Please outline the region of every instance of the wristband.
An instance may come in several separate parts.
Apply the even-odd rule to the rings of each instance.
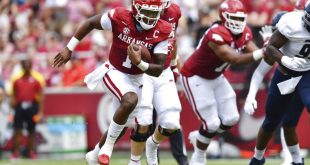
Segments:
[[[73,36],[67,45],[67,48],[71,51],[73,51],[78,44],[79,44],[79,40],[76,38],[74,37]]]
[[[141,60],[141,62],[136,66],[143,71],[146,71],[149,67],[149,63],[145,62]]]
[[[255,50],[253,53],[253,57],[255,61],[256,61],[260,60],[263,56],[263,50],[261,49],[257,49],[259,50]]]

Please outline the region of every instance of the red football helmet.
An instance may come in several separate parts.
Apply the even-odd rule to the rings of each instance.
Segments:
[[[162,0],[133,0],[132,7],[133,16],[134,16],[137,21],[138,21],[143,29],[147,30],[151,29],[156,26],[157,23],[160,18],[160,15],[163,8]]]
[[[225,0],[220,6],[220,16],[221,20],[225,27],[231,31],[234,35],[237,35],[243,32],[246,25],[246,18],[247,16],[245,8],[243,4],[238,0]]]

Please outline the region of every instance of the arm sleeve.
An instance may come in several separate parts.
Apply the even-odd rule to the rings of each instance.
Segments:
[[[104,13],[101,18],[101,21],[100,22],[103,29],[106,30],[112,31],[112,25],[110,17],[109,18],[108,13]]]
[[[168,54],[169,40],[169,39],[166,40],[161,42],[156,45],[153,52],[155,54],[163,54],[167,55]]]
[[[259,65],[254,72],[254,73],[251,79],[250,87],[249,92],[247,96],[247,100],[249,98],[255,98],[258,91],[259,87],[262,82],[264,77],[267,73],[272,67],[272,66],[265,62],[264,58],[260,63]]]

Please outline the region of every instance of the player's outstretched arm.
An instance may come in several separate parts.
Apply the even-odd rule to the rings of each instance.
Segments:
[[[244,109],[247,114],[252,115],[257,107],[256,95],[258,91],[259,87],[262,82],[264,77],[267,73],[272,67],[273,66],[269,64],[263,59],[258,66],[254,72],[254,73],[251,79],[250,87],[249,92],[246,98],[246,103],[245,101]]]
[[[100,22],[102,15],[103,14],[99,14],[88,19],[79,26],[74,35],[71,39],[66,47],[60,52],[55,56],[53,64],[54,67],[59,67],[63,65],[70,60],[72,52],[79,42],[81,40],[89,33],[94,29],[103,30],[102,26]]]
[[[252,52],[246,53],[240,53],[236,52],[236,50],[232,48],[228,45],[227,44],[221,45],[219,45],[215,43],[210,41],[208,44],[209,46],[215,53],[220,59],[230,64],[235,65],[239,65],[251,63],[255,61],[257,61],[263,58],[264,54],[262,49],[259,49]],[[251,41],[247,44],[247,48],[248,47],[255,45]]]
[[[292,57],[284,56],[282,52],[279,50],[288,40],[285,36],[280,33],[280,31],[276,30],[271,37],[269,42],[266,48],[266,53],[265,51],[267,61],[276,61],[279,63],[280,63],[289,68],[297,69],[298,68],[303,68],[303,66],[307,64],[307,61],[305,59],[297,57]]]

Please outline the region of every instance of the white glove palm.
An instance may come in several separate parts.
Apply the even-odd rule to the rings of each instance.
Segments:
[[[257,101],[254,99],[246,99],[246,101],[244,107],[244,111],[249,115],[253,115],[255,111],[257,108]]]
[[[266,25],[263,27],[262,27],[260,31],[259,32],[259,33],[261,36],[263,38],[264,42],[268,40],[272,35],[272,26]]]
[[[307,64],[307,61],[305,59],[297,57],[293,57],[283,56],[281,59],[281,63],[285,66],[292,69],[304,68]]]

